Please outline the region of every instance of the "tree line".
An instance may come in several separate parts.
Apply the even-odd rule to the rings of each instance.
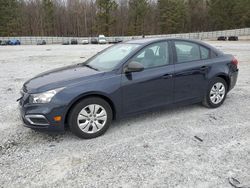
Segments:
[[[141,35],[166,34],[175,33],[190,32],[209,31],[214,30],[233,29],[243,27],[250,27],[250,0],[0,0],[0,36],[80,36],[95,36],[99,34],[104,34],[108,36]]]

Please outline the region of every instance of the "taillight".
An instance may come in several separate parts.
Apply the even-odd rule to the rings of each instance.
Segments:
[[[232,61],[232,64],[236,66],[237,67],[239,63],[237,59],[234,57]]]

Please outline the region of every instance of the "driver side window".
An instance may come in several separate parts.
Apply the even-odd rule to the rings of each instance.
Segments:
[[[135,61],[143,65],[145,69],[150,68],[158,67],[166,65],[170,64],[169,63],[169,58],[168,43],[166,42],[160,42],[148,46],[143,49],[134,57],[133,57],[131,61]]]

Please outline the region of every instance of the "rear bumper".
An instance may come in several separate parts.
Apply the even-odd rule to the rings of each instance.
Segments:
[[[229,91],[233,89],[235,86],[238,78],[239,70],[238,68],[236,71],[230,74],[230,84]]]

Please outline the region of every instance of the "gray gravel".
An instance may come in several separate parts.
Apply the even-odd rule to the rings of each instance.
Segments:
[[[154,112],[115,122],[113,124],[104,136],[90,140],[80,140],[68,131],[62,134],[50,134],[33,131],[22,126],[18,111],[18,106],[15,101],[19,96],[19,91],[24,81],[43,71],[61,66],[78,63],[89,57],[107,46],[92,45],[82,46],[61,46],[57,45],[45,46],[30,46],[0,47],[0,140],[0,187],[117,187],[231,187],[228,182],[227,177],[235,177],[243,183],[250,180],[250,42],[209,42],[226,52],[234,54],[240,60],[240,74],[236,88],[229,95],[223,106],[217,109],[208,109],[198,104]],[[196,139],[196,136],[202,140]]]

